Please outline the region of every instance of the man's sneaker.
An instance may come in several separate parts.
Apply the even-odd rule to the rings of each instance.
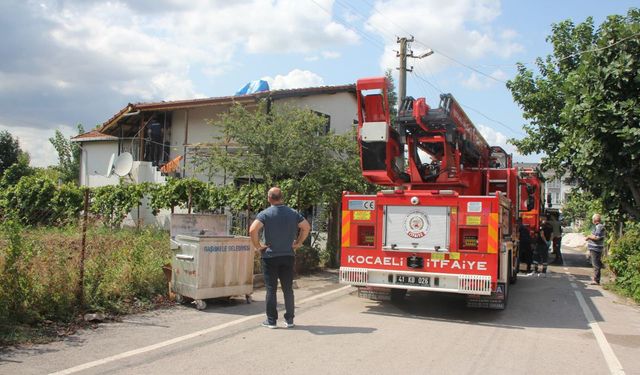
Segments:
[[[284,328],[293,328],[295,327],[295,323],[292,321],[290,322],[285,322],[284,326],[286,327]]]
[[[276,329],[277,327],[278,326],[274,323],[271,323],[267,320],[266,320],[260,324],[264,327],[271,329]]]

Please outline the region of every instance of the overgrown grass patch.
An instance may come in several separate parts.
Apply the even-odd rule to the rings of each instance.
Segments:
[[[167,292],[162,266],[170,261],[168,233],[152,229],[110,229],[99,226],[88,228],[86,240],[83,305],[79,304],[80,259],[82,238],[82,229],[76,226],[60,228],[45,227],[25,228],[11,222],[4,222],[0,231],[0,346],[25,341],[40,341],[39,336],[59,336],[67,330],[59,325],[79,325],[79,315],[85,312],[102,312],[114,315],[147,309],[163,299]]]

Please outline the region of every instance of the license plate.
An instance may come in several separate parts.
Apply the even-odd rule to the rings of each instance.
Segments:
[[[430,286],[430,278],[428,277],[418,276],[396,275],[395,283],[397,284],[417,286]]]

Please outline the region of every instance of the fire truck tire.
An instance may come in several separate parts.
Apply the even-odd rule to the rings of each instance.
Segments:
[[[407,293],[407,289],[391,289],[390,293],[390,297],[392,302],[399,302],[403,301]]]

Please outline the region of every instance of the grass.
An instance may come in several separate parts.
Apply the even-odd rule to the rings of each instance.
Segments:
[[[110,316],[146,310],[166,301],[167,287],[161,266],[170,261],[168,233],[151,229],[108,229],[101,226],[90,226],[87,232],[86,241],[83,304],[79,298],[79,275],[82,234],[80,227],[53,228],[49,227],[25,228],[13,225],[3,225],[0,235],[0,346],[13,345],[26,342],[41,342],[65,335],[84,325],[82,314],[86,312],[103,312]]]

